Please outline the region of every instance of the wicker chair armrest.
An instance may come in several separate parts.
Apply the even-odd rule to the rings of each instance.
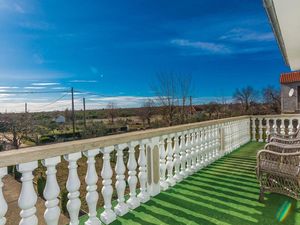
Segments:
[[[275,152],[283,153],[300,152],[300,144],[286,144],[280,143],[273,142],[266,144],[264,149],[267,150]]]
[[[287,138],[273,137],[270,139],[270,143],[275,142],[275,143],[288,144],[300,144],[300,138],[286,139]]]

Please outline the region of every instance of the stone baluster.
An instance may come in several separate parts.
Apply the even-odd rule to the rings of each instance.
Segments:
[[[180,174],[180,149],[181,151],[179,144],[179,138],[182,134],[181,133],[177,133],[174,138],[174,166],[175,170],[174,168],[175,173],[174,178],[176,182],[178,182],[182,181],[183,177]]]
[[[67,208],[70,216],[70,225],[78,225],[79,223],[79,215],[81,204],[80,197],[79,199],[80,193],[79,191],[80,187],[80,180],[78,176],[77,169],[78,167],[77,162],[82,156],[80,152],[75,153],[69,154],[64,156],[65,160],[69,162],[68,169],[69,169],[69,173],[66,185],[67,191],[69,192],[68,197],[69,200],[67,204]]]
[[[58,197],[60,193],[60,189],[57,180],[56,175],[57,171],[56,168],[57,164],[61,162],[61,157],[59,156],[60,157],[55,157],[42,160],[42,163],[47,169],[46,173],[47,177],[46,184],[43,195],[46,200],[45,207],[46,205],[46,210],[44,214],[45,222],[46,220],[47,225],[58,225],[60,214],[59,200]]]
[[[293,121],[292,117],[289,121],[288,132],[289,135],[294,133]]]
[[[103,187],[101,192],[104,200],[104,209],[105,209],[103,213],[101,213],[100,217],[103,223],[108,224],[112,223],[116,219],[116,215],[114,211],[112,209],[112,196],[113,192],[112,181],[112,177],[113,173],[110,162],[110,153],[114,150],[114,146],[108,146],[110,147],[105,147],[101,149],[101,150],[103,154],[103,164],[101,174],[102,179],[103,179],[102,183]]]
[[[36,214],[36,207],[35,207],[37,200],[37,195],[34,188],[33,183],[33,171],[37,168],[38,164],[36,160],[33,162],[24,163],[17,165],[17,169],[22,175],[21,182],[22,180],[22,186],[21,191],[18,202],[18,205],[21,210],[20,214],[21,218],[19,225],[36,225],[38,224],[38,220]]]
[[[97,204],[99,197],[99,195],[97,189],[98,188],[97,184],[98,180],[98,176],[95,165],[96,162],[95,157],[99,154],[100,150],[101,149],[92,149],[94,150],[89,150],[84,152],[83,154],[87,157],[87,173],[85,179],[85,181],[87,185],[86,190],[87,190],[86,199],[87,204],[89,209],[89,213],[88,214],[89,218],[85,223],[85,225],[100,225],[101,223],[99,219],[97,217]]]
[[[129,208],[127,204],[125,202],[125,196],[124,198],[126,186],[125,177],[126,168],[124,162],[124,156],[123,152],[124,150],[127,146],[127,144],[119,144],[121,145],[116,145],[115,148],[117,152],[117,161],[115,169],[116,175],[117,173],[116,178],[117,180],[115,185],[116,187],[118,198],[118,203],[114,210],[117,216],[122,216],[128,213],[129,212]]]
[[[196,164],[196,137],[195,130],[192,130],[191,133],[191,169],[192,173],[196,172],[197,171]]]
[[[174,186],[176,184],[176,180],[174,179],[173,172],[173,166],[174,168],[173,159],[173,153],[172,140],[172,136],[174,135],[169,135],[167,141],[167,164],[166,162],[167,170],[167,179],[166,181],[168,182],[169,186]]]
[[[6,220],[5,216],[7,212],[8,208],[7,202],[6,201],[3,195],[3,187],[4,185],[2,180],[5,175],[7,175],[7,168],[0,168],[0,225],[4,225],[6,224]]]
[[[185,178],[189,175],[186,172],[186,160],[187,162],[186,157],[186,132],[184,132],[180,137],[180,159],[181,163],[180,168],[180,175],[183,177],[181,178]]]
[[[200,150],[200,137],[201,133],[200,129],[197,129],[196,132],[196,139],[195,143],[196,142],[195,146],[196,150],[196,170],[199,171],[201,167],[201,163]]]
[[[169,186],[167,182],[166,181],[166,157],[165,144],[165,140],[167,137],[168,136],[163,136],[160,140],[159,144],[160,156],[160,186],[163,191],[167,190]]]
[[[274,134],[278,134],[277,120],[278,119],[274,119],[273,122],[273,132]]]
[[[201,128],[200,137],[200,153],[199,151],[200,157],[200,167],[201,169],[204,165],[205,160],[204,155],[205,145],[204,132],[205,134],[204,128]]]
[[[271,133],[270,123],[270,119],[268,118],[266,118],[266,135],[267,139],[268,137]]]
[[[140,201],[140,202],[145,203],[150,200],[150,196],[148,192],[147,191],[147,164],[145,150],[145,146],[146,142],[144,141],[140,141],[139,146],[139,152],[140,150],[138,162],[139,166],[139,173],[140,189],[141,192],[139,193],[138,197]]]
[[[132,142],[128,144],[129,148],[129,157],[127,165],[128,171],[129,169],[128,176],[129,174],[128,181],[128,182],[130,190],[130,197],[127,201],[127,203],[130,209],[134,209],[138,207],[140,204],[140,202],[136,195],[136,190],[137,182],[138,182],[136,174],[137,174],[136,170],[137,168],[137,164],[135,156],[135,147],[137,144],[137,142]]]
[[[262,125],[263,118],[259,118],[259,142],[263,142],[263,123]]]
[[[284,121],[286,120],[282,119],[281,118],[280,132],[282,135],[285,135],[285,126]]]
[[[186,175],[190,175],[192,174],[191,165],[191,135],[190,131],[188,131],[186,139],[186,163],[187,161],[186,166],[186,171],[184,171],[188,174]]]
[[[252,124],[252,141],[256,141],[257,140],[256,137],[256,122],[255,124],[256,119],[255,118],[251,118]]]

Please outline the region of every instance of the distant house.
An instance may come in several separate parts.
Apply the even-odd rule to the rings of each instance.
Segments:
[[[55,119],[55,122],[61,124],[66,122],[64,121],[66,121],[64,116],[60,115]]]
[[[281,88],[281,103],[282,113],[299,113],[300,111],[300,71],[295,72],[287,73],[282,74],[280,78]]]

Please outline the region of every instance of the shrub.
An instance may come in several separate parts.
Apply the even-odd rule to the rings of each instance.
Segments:
[[[42,198],[44,198],[43,193],[44,190],[46,185],[46,179],[45,177],[41,175],[41,176],[38,177],[37,184],[37,189],[38,195]]]
[[[60,195],[61,201],[60,200],[61,204],[61,209],[62,213],[68,216],[67,204],[68,200],[68,191],[65,189],[61,191]]]

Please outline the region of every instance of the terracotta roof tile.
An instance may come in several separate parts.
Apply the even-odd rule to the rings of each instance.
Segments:
[[[280,83],[283,84],[296,82],[300,82],[300,71],[296,71],[296,72],[285,73],[281,74],[280,79]]]

